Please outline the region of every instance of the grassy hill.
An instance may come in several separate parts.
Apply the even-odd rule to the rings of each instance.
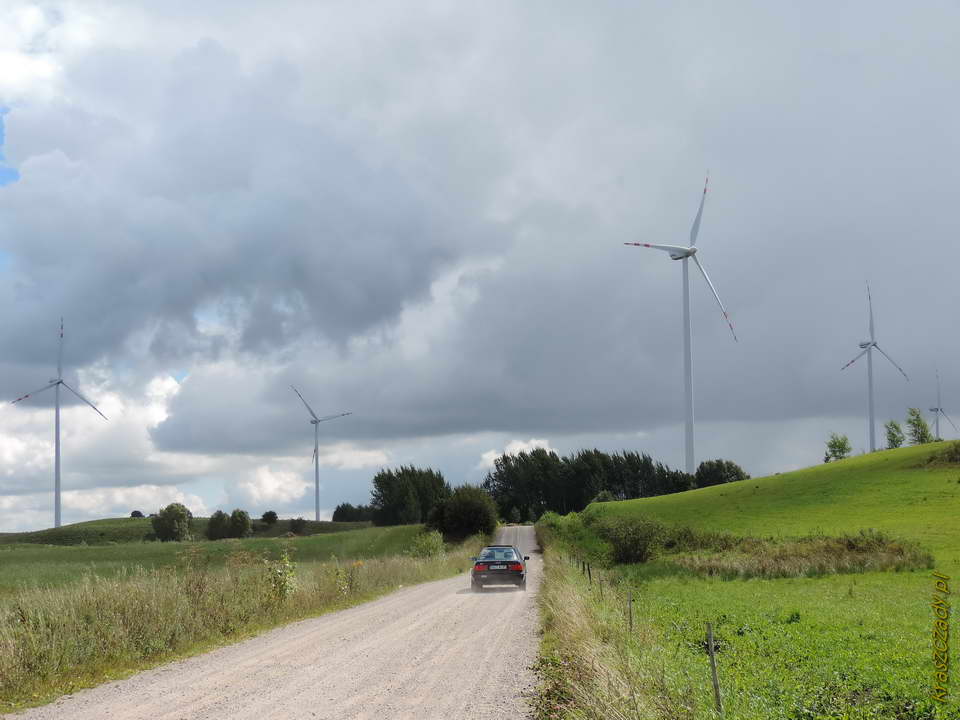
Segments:
[[[151,539],[153,530],[149,518],[110,518],[65,525],[38,531],[14,533],[0,533],[0,544],[30,543],[52,545],[102,545],[116,543],[136,542]],[[355,523],[349,522],[307,521],[305,529],[299,535],[331,533],[370,527],[371,523],[365,522]],[[257,520],[254,524],[254,537],[280,537],[290,531],[290,520],[280,520],[272,526]],[[204,539],[208,518],[196,517],[193,521],[193,534],[199,540]]]
[[[0,595],[12,593],[21,588],[35,586],[53,587],[68,584],[87,574],[112,577],[138,566],[146,569],[177,564],[179,555],[190,548],[198,548],[216,566],[222,565],[228,555],[237,550],[277,555],[283,545],[290,547],[294,558],[299,562],[323,561],[335,556],[341,559],[372,558],[399,554],[408,549],[422,525],[387,527],[371,527],[341,532],[330,532],[287,539],[256,537],[240,540],[199,541],[195,542],[133,542],[110,544],[41,545],[36,543],[0,544]],[[95,521],[102,524],[117,521]]]
[[[669,554],[643,564],[614,566],[602,576],[616,588],[602,599],[574,565],[552,562],[555,584],[548,583],[546,606],[551,618],[544,647],[574,661],[588,646],[565,640],[583,630],[580,618],[587,618],[609,676],[600,677],[590,691],[601,696],[613,677],[638,688],[648,709],[665,708],[679,718],[712,718],[713,693],[704,648],[704,623],[712,622],[719,650],[718,663],[726,717],[741,720],[859,719],[863,720],[960,718],[960,688],[953,668],[953,688],[946,704],[933,700],[932,615],[933,570],[950,577],[954,595],[960,585],[960,464],[936,461],[949,442],[869,454],[793,472],[666,496],[591,505],[582,514],[588,530],[594,521],[612,517],[645,517],[670,525],[756,537],[789,538],[821,533],[835,537],[874,528],[918,544],[934,556],[934,569],[832,574],[810,577],[732,579],[700,574],[678,565]],[[630,636],[623,632],[623,597],[629,588],[633,592],[639,630]],[[591,664],[576,671],[589,676]]]

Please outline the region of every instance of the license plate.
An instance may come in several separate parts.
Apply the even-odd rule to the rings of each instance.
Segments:
[[[493,570],[503,570],[507,568],[508,567],[504,564],[501,564],[497,565],[490,565],[490,569]]]

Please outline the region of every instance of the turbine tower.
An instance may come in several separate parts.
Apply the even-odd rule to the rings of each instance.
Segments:
[[[64,387],[89,406],[106,420],[106,416],[91,402],[67,384],[62,378],[63,330],[63,319],[61,317],[57,369],[57,378],[53,379],[46,385],[39,389],[13,400],[11,404],[15,404],[32,396],[51,388],[55,389],[55,453],[54,518],[54,527],[61,527],[61,474],[60,429],[60,386]]]
[[[858,344],[862,351],[840,369],[845,370],[866,354],[867,355],[869,435],[870,451],[874,452],[876,448],[876,428],[875,423],[872,350],[876,349],[909,381],[908,376],[900,366],[896,364],[888,354],[880,348],[876,341],[875,335],[874,318],[872,307],[872,300],[869,285],[867,283],[867,289],[869,309],[869,325],[870,339]]]
[[[692,365],[691,332],[689,297],[689,273],[688,260],[692,258],[713,294],[736,342],[737,337],[727,312],[715,288],[696,254],[698,250],[696,243],[701,221],[703,209],[708,187],[709,175],[706,180],[698,210],[690,232],[690,246],[664,245],[630,242],[624,245],[657,249],[667,252],[672,260],[682,260],[682,291],[684,380],[685,434],[685,464],[687,474],[695,473],[694,434],[694,411],[692,381]]]
[[[315,467],[315,520],[319,522],[320,518],[319,479],[319,436],[318,425],[322,422],[350,415],[353,413],[347,412],[330,415],[322,417],[317,416],[297,389],[291,385],[291,387],[303,403],[310,414],[311,418],[310,423],[314,426],[315,444],[313,456]]]
[[[929,409],[934,413],[935,431],[935,436],[937,440],[943,439],[940,433],[940,416],[942,415],[953,427],[955,431],[959,431],[957,427],[945,412],[942,407],[941,398],[941,385],[938,368],[936,372],[937,384],[937,406]]]

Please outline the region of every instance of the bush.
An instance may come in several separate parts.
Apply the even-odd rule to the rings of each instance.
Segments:
[[[442,556],[445,552],[445,547],[443,539],[440,533],[435,530],[427,530],[417,535],[406,554],[418,558],[428,558]]]
[[[299,535],[303,534],[307,527],[307,521],[301,517],[290,520],[290,532]]]
[[[252,535],[252,525],[250,517],[248,513],[241,509],[234,509],[229,520],[229,537],[238,538],[244,538]]]
[[[697,487],[705,487],[748,479],[751,477],[736,462],[720,459],[701,462],[695,474]]]
[[[599,535],[610,543],[614,561],[621,564],[644,563],[654,558],[661,547],[667,534],[667,528],[657,521],[641,517],[635,518],[618,518],[604,519],[596,524],[595,529]]]
[[[230,536],[230,517],[221,510],[217,510],[210,516],[206,531],[206,537],[211,540],[216,540],[226,538]]]
[[[266,525],[271,526],[275,524],[278,520],[278,514],[274,511],[270,510],[263,513],[261,519]]]
[[[603,489],[591,500],[591,503],[610,502],[616,501],[617,499],[611,491],[607,489]]]
[[[451,497],[437,503],[427,523],[449,537],[462,538],[476,534],[490,535],[495,529],[497,524],[497,508],[491,496],[479,487],[468,485],[464,485],[455,489]]]
[[[144,514],[140,511],[139,510],[135,510],[131,512],[130,517],[133,518],[143,518]]]
[[[159,511],[156,516],[152,517],[151,521],[154,533],[160,541],[181,541],[190,539],[190,531],[192,519],[192,514],[182,503],[172,503]]]

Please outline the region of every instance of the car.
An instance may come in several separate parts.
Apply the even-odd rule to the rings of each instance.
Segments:
[[[474,564],[471,570],[471,590],[480,591],[487,585],[514,585],[522,590],[526,590],[527,567],[526,562],[530,557],[523,555],[517,546],[507,545],[493,545],[484,547],[477,557],[472,558]]]

